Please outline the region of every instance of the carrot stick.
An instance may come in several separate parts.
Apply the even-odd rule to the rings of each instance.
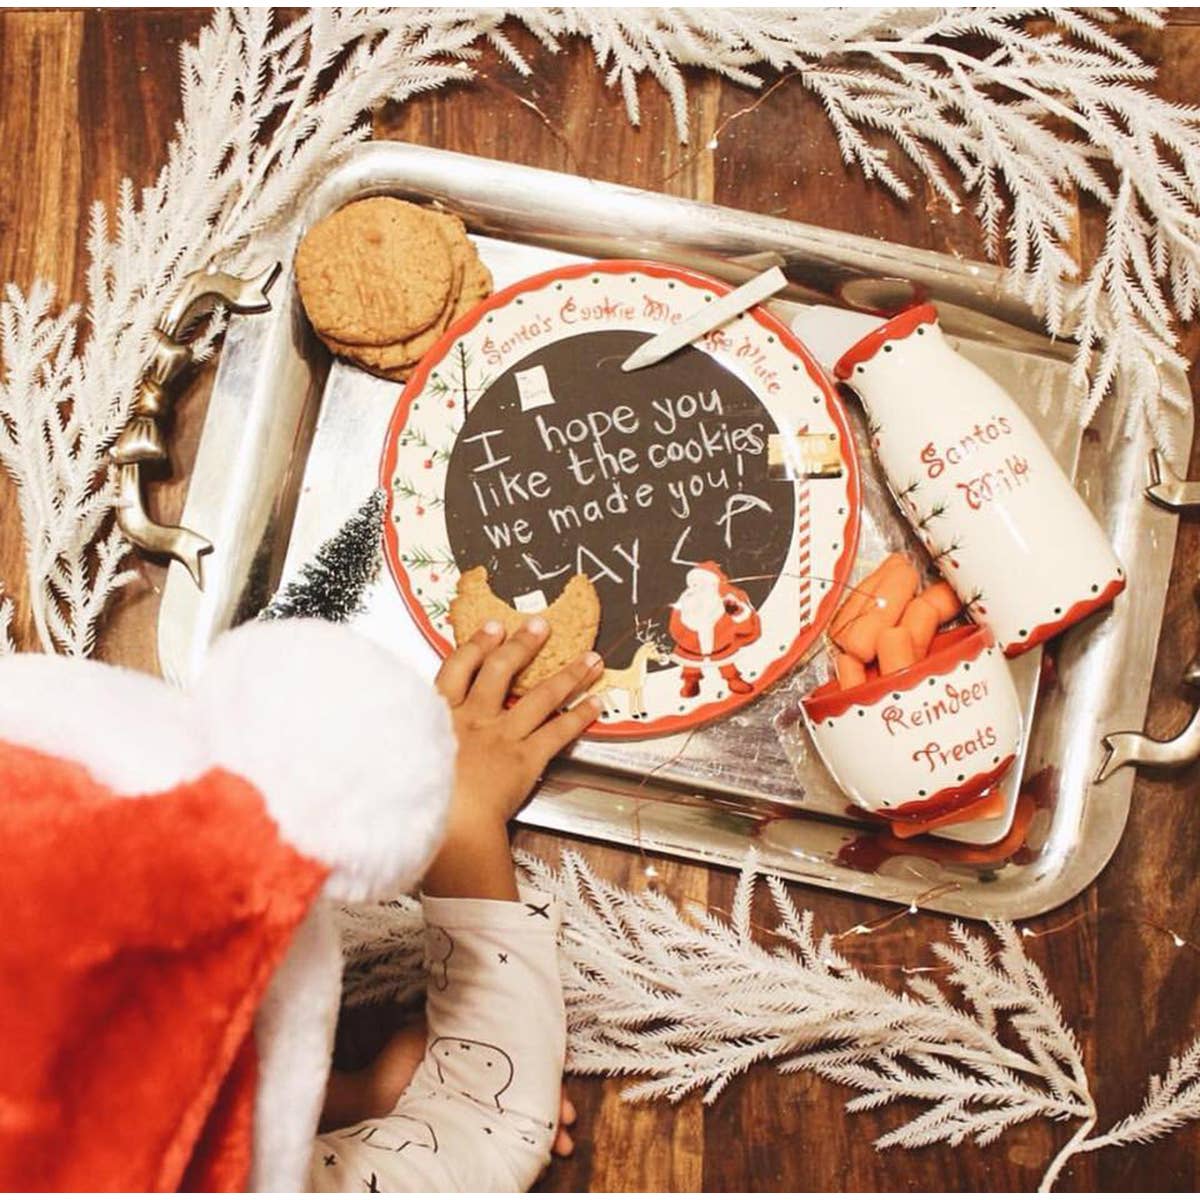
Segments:
[[[954,618],[961,610],[961,602],[949,583],[940,581],[923,590],[920,598],[934,607],[938,614],[939,623],[944,623]]]
[[[911,635],[914,653],[918,659],[925,657],[940,624],[938,610],[924,598],[923,594],[917,594],[906,606],[900,620],[900,626],[908,630]]]
[[[866,682],[866,670],[864,664],[859,660],[848,654],[843,653],[837,655],[835,661],[835,669],[840,688],[844,690],[854,687]]]
[[[875,605],[866,607],[865,611],[831,636],[839,647],[866,663],[876,657],[878,636],[881,631],[898,623],[905,607],[913,597],[919,584],[919,575],[914,566],[902,555],[894,555],[884,564],[872,589],[875,596]]]
[[[914,596],[920,583],[920,577],[915,567],[901,555],[881,576],[873,589],[877,599],[877,606],[883,617],[887,626],[893,626],[898,623],[905,607]]]
[[[874,586],[895,555],[891,555],[857,584],[848,587],[848,596],[836,611],[830,623],[830,633],[836,633],[861,614],[874,599]]]
[[[909,667],[917,660],[911,634],[908,629],[901,625],[885,629],[878,634],[877,647],[879,667],[881,675],[890,675]]]
[[[843,650],[864,662],[870,662],[876,658],[879,634],[888,627],[885,623],[881,611],[869,611],[862,616],[856,619],[832,639]]]

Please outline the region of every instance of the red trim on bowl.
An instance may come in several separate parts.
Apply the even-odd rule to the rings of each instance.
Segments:
[[[908,337],[921,325],[936,324],[939,318],[934,304],[926,303],[905,310],[873,330],[844,353],[834,366],[834,374],[838,380],[848,380],[856,365],[870,361],[886,342],[898,340]]]
[[[1126,587],[1126,579],[1122,576],[1111,580],[1098,595],[1081,601],[1074,605],[1060,619],[1037,626],[1024,641],[1007,644],[1003,649],[1006,657],[1013,658],[1053,637],[1097,610],[1109,604]]]
[[[995,642],[990,627],[970,624],[957,627],[936,635],[926,657],[904,670],[888,675],[882,675],[850,689],[840,689],[835,677],[803,698],[802,703],[809,719],[815,723],[842,715],[851,708],[872,705],[891,693],[908,690],[931,676],[948,674],[964,662],[973,661]]]
[[[991,770],[977,774],[960,785],[943,789],[930,797],[904,803],[895,807],[875,809],[875,815],[888,819],[920,817],[927,818],[931,816],[948,814],[973,803],[1003,780],[1015,761],[1015,755],[1010,754]]]

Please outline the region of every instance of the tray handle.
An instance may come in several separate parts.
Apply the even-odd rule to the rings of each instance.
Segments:
[[[150,362],[140,382],[130,418],[113,445],[109,455],[117,470],[116,520],[123,534],[139,549],[177,559],[185,566],[198,588],[202,588],[201,556],[214,548],[206,538],[181,526],[166,526],[153,521],[145,511],[141,475],[142,463],[167,460],[168,456],[160,423],[171,405],[166,386],[182,372],[192,359],[192,352],[184,339],[197,318],[220,302],[233,313],[257,313],[271,308],[266,293],[281,267],[276,261],[250,280],[217,271],[202,270],[189,275],[168,312],[154,332],[154,347]]]

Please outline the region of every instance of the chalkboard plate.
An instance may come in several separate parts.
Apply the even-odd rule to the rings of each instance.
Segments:
[[[593,580],[602,606],[596,648],[606,660],[605,709],[590,737],[647,737],[675,733],[721,717],[750,702],[797,664],[831,618],[852,568],[859,524],[860,486],[853,439],[839,397],[789,329],[763,308],[754,309],[652,367],[626,373],[620,365],[641,343],[730,289],[717,279],[658,263],[609,260],[561,267],[521,281],[498,293],[451,328],[413,376],[396,405],[384,447],[380,482],[389,499],[384,541],[392,577],[420,631],[443,656],[455,645],[448,613],[461,572],[483,565],[494,595],[523,613],[543,611],[576,572]]]

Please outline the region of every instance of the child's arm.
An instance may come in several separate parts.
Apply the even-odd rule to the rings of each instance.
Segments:
[[[599,675],[602,665],[599,655],[587,654],[542,682],[509,709],[504,707],[513,678],[532,660],[549,634],[545,620],[535,617],[505,642],[501,625],[492,622],[446,659],[435,683],[451,707],[458,743],[455,787],[443,847],[424,879],[426,895],[511,900],[518,899],[506,825],[524,802],[550,760],[586,729],[599,713],[600,703],[592,697],[561,714],[562,705]]]
[[[518,891],[505,827],[551,759],[591,723],[600,707],[587,699],[563,714],[561,706],[591,682],[602,668],[596,656],[582,658],[539,685],[509,709],[503,706],[513,678],[536,654],[548,632],[537,618],[505,642],[502,630],[483,630],[446,660],[436,684],[452,709],[458,740],[455,789],[444,844],[425,878],[429,1045],[411,1085],[390,1114],[318,1138],[310,1186],[323,1190],[525,1190],[547,1161],[559,1112],[566,1026],[555,950],[558,912],[549,897]]]

